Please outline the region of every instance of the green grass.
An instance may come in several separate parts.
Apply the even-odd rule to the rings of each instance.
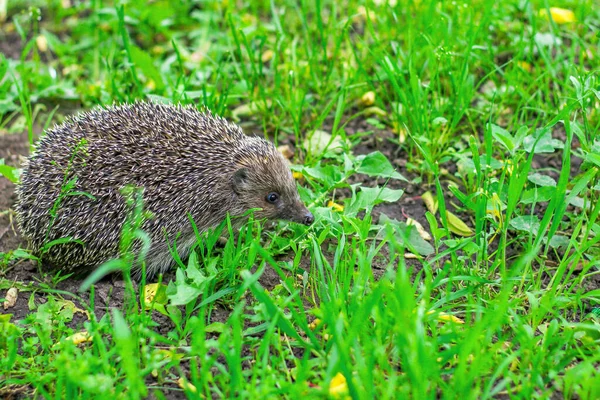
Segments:
[[[228,220],[223,225],[231,238],[219,248],[215,232],[198,233],[198,248],[189,260],[178,260],[177,273],[164,282],[125,283],[123,305],[108,310],[96,305],[96,286],[90,285],[89,296],[60,289],[72,278],[45,272],[33,280],[8,278],[16,259],[31,257],[24,249],[8,249],[0,258],[0,301],[10,287],[18,287],[20,299],[28,298],[28,315],[12,319],[8,308],[0,318],[0,397],[16,392],[30,398],[168,398],[179,391],[189,398],[478,398],[598,398],[600,394],[600,233],[599,216],[600,122],[600,9],[593,0],[549,2],[475,0],[471,2],[322,0],[155,2],[135,1],[115,4],[98,0],[75,2],[9,1],[3,32],[23,48],[0,58],[0,135],[27,132],[31,146],[38,131],[63,118],[67,110],[139,99],[201,104],[278,143],[290,138],[295,142],[294,170],[303,174],[299,193],[317,218],[311,228],[281,222],[274,230],[252,220],[236,237]],[[303,145],[318,130],[340,139],[344,151],[307,151]],[[572,10],[578,21],[559,25],[539,13],[554,5]],[[404,207],[433,237],[428,241],[405,222]],[[132,256],[124,250],[122,259],[103,266],[101,272],[128,268]],[[410,207],[406,199],[430,191],[430,207]],[[134,217],[122,243],[144,236]],[[262,286],[268,269],[274,269],[279,283],[267,290]],[[19,171],[1,162],[0,174],[16,182]],[[361,157],[355,149],[370,141],[380,150]],[[86,340],[76,345],[71,335],[84,331]],[[158,292],[146,298],[143,285]],[[329,200],[344,206],[342,211],[330,207]],[[390,218],[379,215],[379,203]]]

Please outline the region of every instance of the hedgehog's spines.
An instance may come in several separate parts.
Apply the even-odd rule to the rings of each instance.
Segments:
[[[226,214],[241,215],[249,208],[263,208],[262,215],[269,218],[282,218],[300,221],[308,212],[299,200],[296,187],[286,162],[271,143],[259,138],[245,136],[240,127],[214,114],[205,106],[200,112],[195,105],[169,105],[136,101],[132,103],[99,106],[70,118],[49,129],[24,167],[21,183],[17,190],[17,219],[21,231],[31,239],[34,250],[38,251],[50,240],[67,237],[85,242],[85,246],[71,243],[52,246],[43,256],[46,261],[70,270],[91,267],[118,255],[119,240],[126,209],[125,202],[119,191],[124,185],[133,184],[145,188],[145,205],[156,217],[143,225],[154,243],[148,262],[150,273],[166,269],[171,258],[162,243],[162,229],[169,236],[181,233],[182,251],[189,252],[196,239],[187,216],[192,215],[198,229],[202,231],[219,223]],[[242,166],[251,171],[242,193],[234,193],[231,176]],[[286,196],[286,207],[274,208],[265,207],[265,195],[274,190]],[[84,138],[87,142],[86,151],[81,156],[72,157],[79,141]],[[64,195],[63,189],[73,178],[77,178],[70,194]],[[52,218],[49,212],[60,197],[60,206]]]

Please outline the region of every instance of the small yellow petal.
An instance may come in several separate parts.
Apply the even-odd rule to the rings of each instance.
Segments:
[[[336,211],[342,212],[344,210],[344,206],[339,204],[332,201],[329,201],[327,204],[327,206],[332,208]]]
[[[337,373],[332,379],[329,386],[329,394],[337,398],[348,393],[348,388],[347,384],[346,379],[343,374]]]
[[[192,384],[188,382],[182,377],[180,377],[177,381],[178,384],[180,388],[189,390],[189,391],[193,393],[197,393],[197,388]]]
[[[302,180],[304,177],[302,173],[298,172],[292,172],[292,175],[294,179],[298,180]]]
[[[308,325],[309,329],[314,330],[315,330],[317,326],[321,323],[321,320],[317,318]]]
[[[562,24],[574,22],[576,21],[576,18],[574,12],[570,10],[556,7],[552,7],[549,9],[550,15],[553,21],[558,24]],[[539,11],[539,15],[548,18],[548,11],[549,10],[543,9]]]
[[[407,131],[404,125],[398,122],[393,122],[392,125],[392,131],[398,135],[398,142],[401,144],[405,142],[406,140],[407,135]]]
[[[154,90],[156,89],[156,85],[154,81],[155,80],[149,79],[146,83],[145,87],[150,90]]]
[[[532,67],[530,63],[520,60],[522,61],[517,61],[517,65],[527,72],[531,72],[532,71]]]
[[[438,312],[437,315],[437,319],[440,321],[445,321],[452,322],[460,324],[464,324],[463,320],[453,315],[442,312]],[[431,315],[436,313],[436,311],[435,310],[431,310],[426,313],[427,315]]]

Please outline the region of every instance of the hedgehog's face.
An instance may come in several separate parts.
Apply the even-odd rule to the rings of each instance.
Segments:
[[[260,210],[254,212],[255,218],[279,219],[292,221],[309,225],[314,221],[314,217],[301,201],[298,194],[296,183],[285,160],[279,153],[275,152],[263,158],[254,165],[241,167],[234,172],[232,179],[232,185],[238,201],[245,211],[256,208]]]

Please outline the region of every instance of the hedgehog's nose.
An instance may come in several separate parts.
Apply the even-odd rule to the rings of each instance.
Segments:
[[[308,210],[307,213],[304,217],[303,220],[303,224],[307,225],[307,226],[312,224],[314,221],[314,216]]]

